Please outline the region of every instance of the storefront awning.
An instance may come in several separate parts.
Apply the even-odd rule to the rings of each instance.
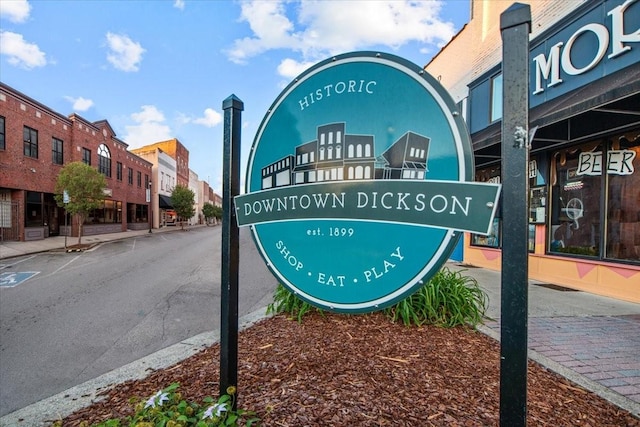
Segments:
[[[637,77],[640,73],[640,62],[626,68],[531,109],[529,116],[530,128],[538,126],[532,145],[532,152],[568,142],[581,140],[606,132],[611,129],[622,128],[640,123],[640,81]],[[482,130],[471,135],[472,137],[476,167],[500,160],[501,123],[497,122]]]
[[[159,208],[164,209],[173,209],[173,205],[172,200],[170,196],[160,195],[159,196]]]

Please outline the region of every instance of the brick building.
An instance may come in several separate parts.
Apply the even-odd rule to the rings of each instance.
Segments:
[[[522,194],[529,199],[529,277],[540,281],[640,303],[640,78],[640,0],[540,0],[524,2],[530,5],[532,18],[529,51],[529,128],[534,131],[529,154],[529,194]],[[512,2],[471,0],[471,20],[424,68],[439,80],[452,95],[466,121],[472,139],[477,181],[502,182],[501,162],[502,76],[502,43],[500,29],[500,15]],[[497,270],[501,269],[502,222],[497,217],[490,236],[466,234],[460,259],[469,264]]]
[[[185,187],[189,187],[189,181],[190,177],[189,168],[189,150],[177,139],[175,138],[170,140],[153,143],[131,151],[136,153],[139,152],[146,152],[158,149],[172,157],[176,162],[176,170],[177,184]]]
[[[128,151],[128,145],[117,138],[114,131],[106,120],[90,122],[75,113],[66,117],[7,85],[0,82],[0,240],[36,240],[66,233],[65,224],[71,225],[71,218],[65,218],[64,209],[57,206],[54,197],[54,188],[58,174],[65,164],[76,161],[82,161],[96,168],[105,175],[107,184],[106,197],[101,207],[91,212],[84,224],[83,235],[99,234],[149,228],[149,204],[146,198],[146,190],[149,184],[152,168],[151,163]],[[73,233],[77,233],[77,227],[73,227]]]

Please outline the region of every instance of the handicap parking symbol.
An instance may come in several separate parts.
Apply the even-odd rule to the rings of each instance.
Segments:
[[[5,272],[0,274],[0,287],[14,287],[22,283],[40,272]]]

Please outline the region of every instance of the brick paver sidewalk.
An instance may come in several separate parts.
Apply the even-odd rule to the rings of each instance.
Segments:
[[[528,348],[571,370],[584,376],[635,402],[640,403],[640,315],[620,316],[556,317],[530,317],[528,329]],[[500,328],[499,321],[489,321],[486,326],[498,332]]]

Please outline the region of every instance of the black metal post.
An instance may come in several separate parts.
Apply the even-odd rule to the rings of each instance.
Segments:
[[[529,147],[528,135],[529,119],[529,37],[531,22],[530,5],[515,3],[499,16],[503,47],[502,73],[503,83],[502,149],[502,199],[503,213],[502,236],[501,303],[500,426],[517,427],[526,425],[527,381],[528,275],[528,173]]]
[[[149,199],[149,216],[150,220],[149,233],[152,233],[153,223],[153,199],[152,186],[152,182],[150,179],[148,183]]]
[[[244,103],[233,94],[223,101],[224,119],[223,164],[223,195],[222,199],[223,207],[222,230],[221,303],[220,365],[220,395],[226,394],[229,386],[237,387],[238,319],[238,287],[239,265],[239,231],[235,216],[234,203],[234,197],[239,194],[240,176],[241,114]],[[234,399],[234,411],[237,399]]]

